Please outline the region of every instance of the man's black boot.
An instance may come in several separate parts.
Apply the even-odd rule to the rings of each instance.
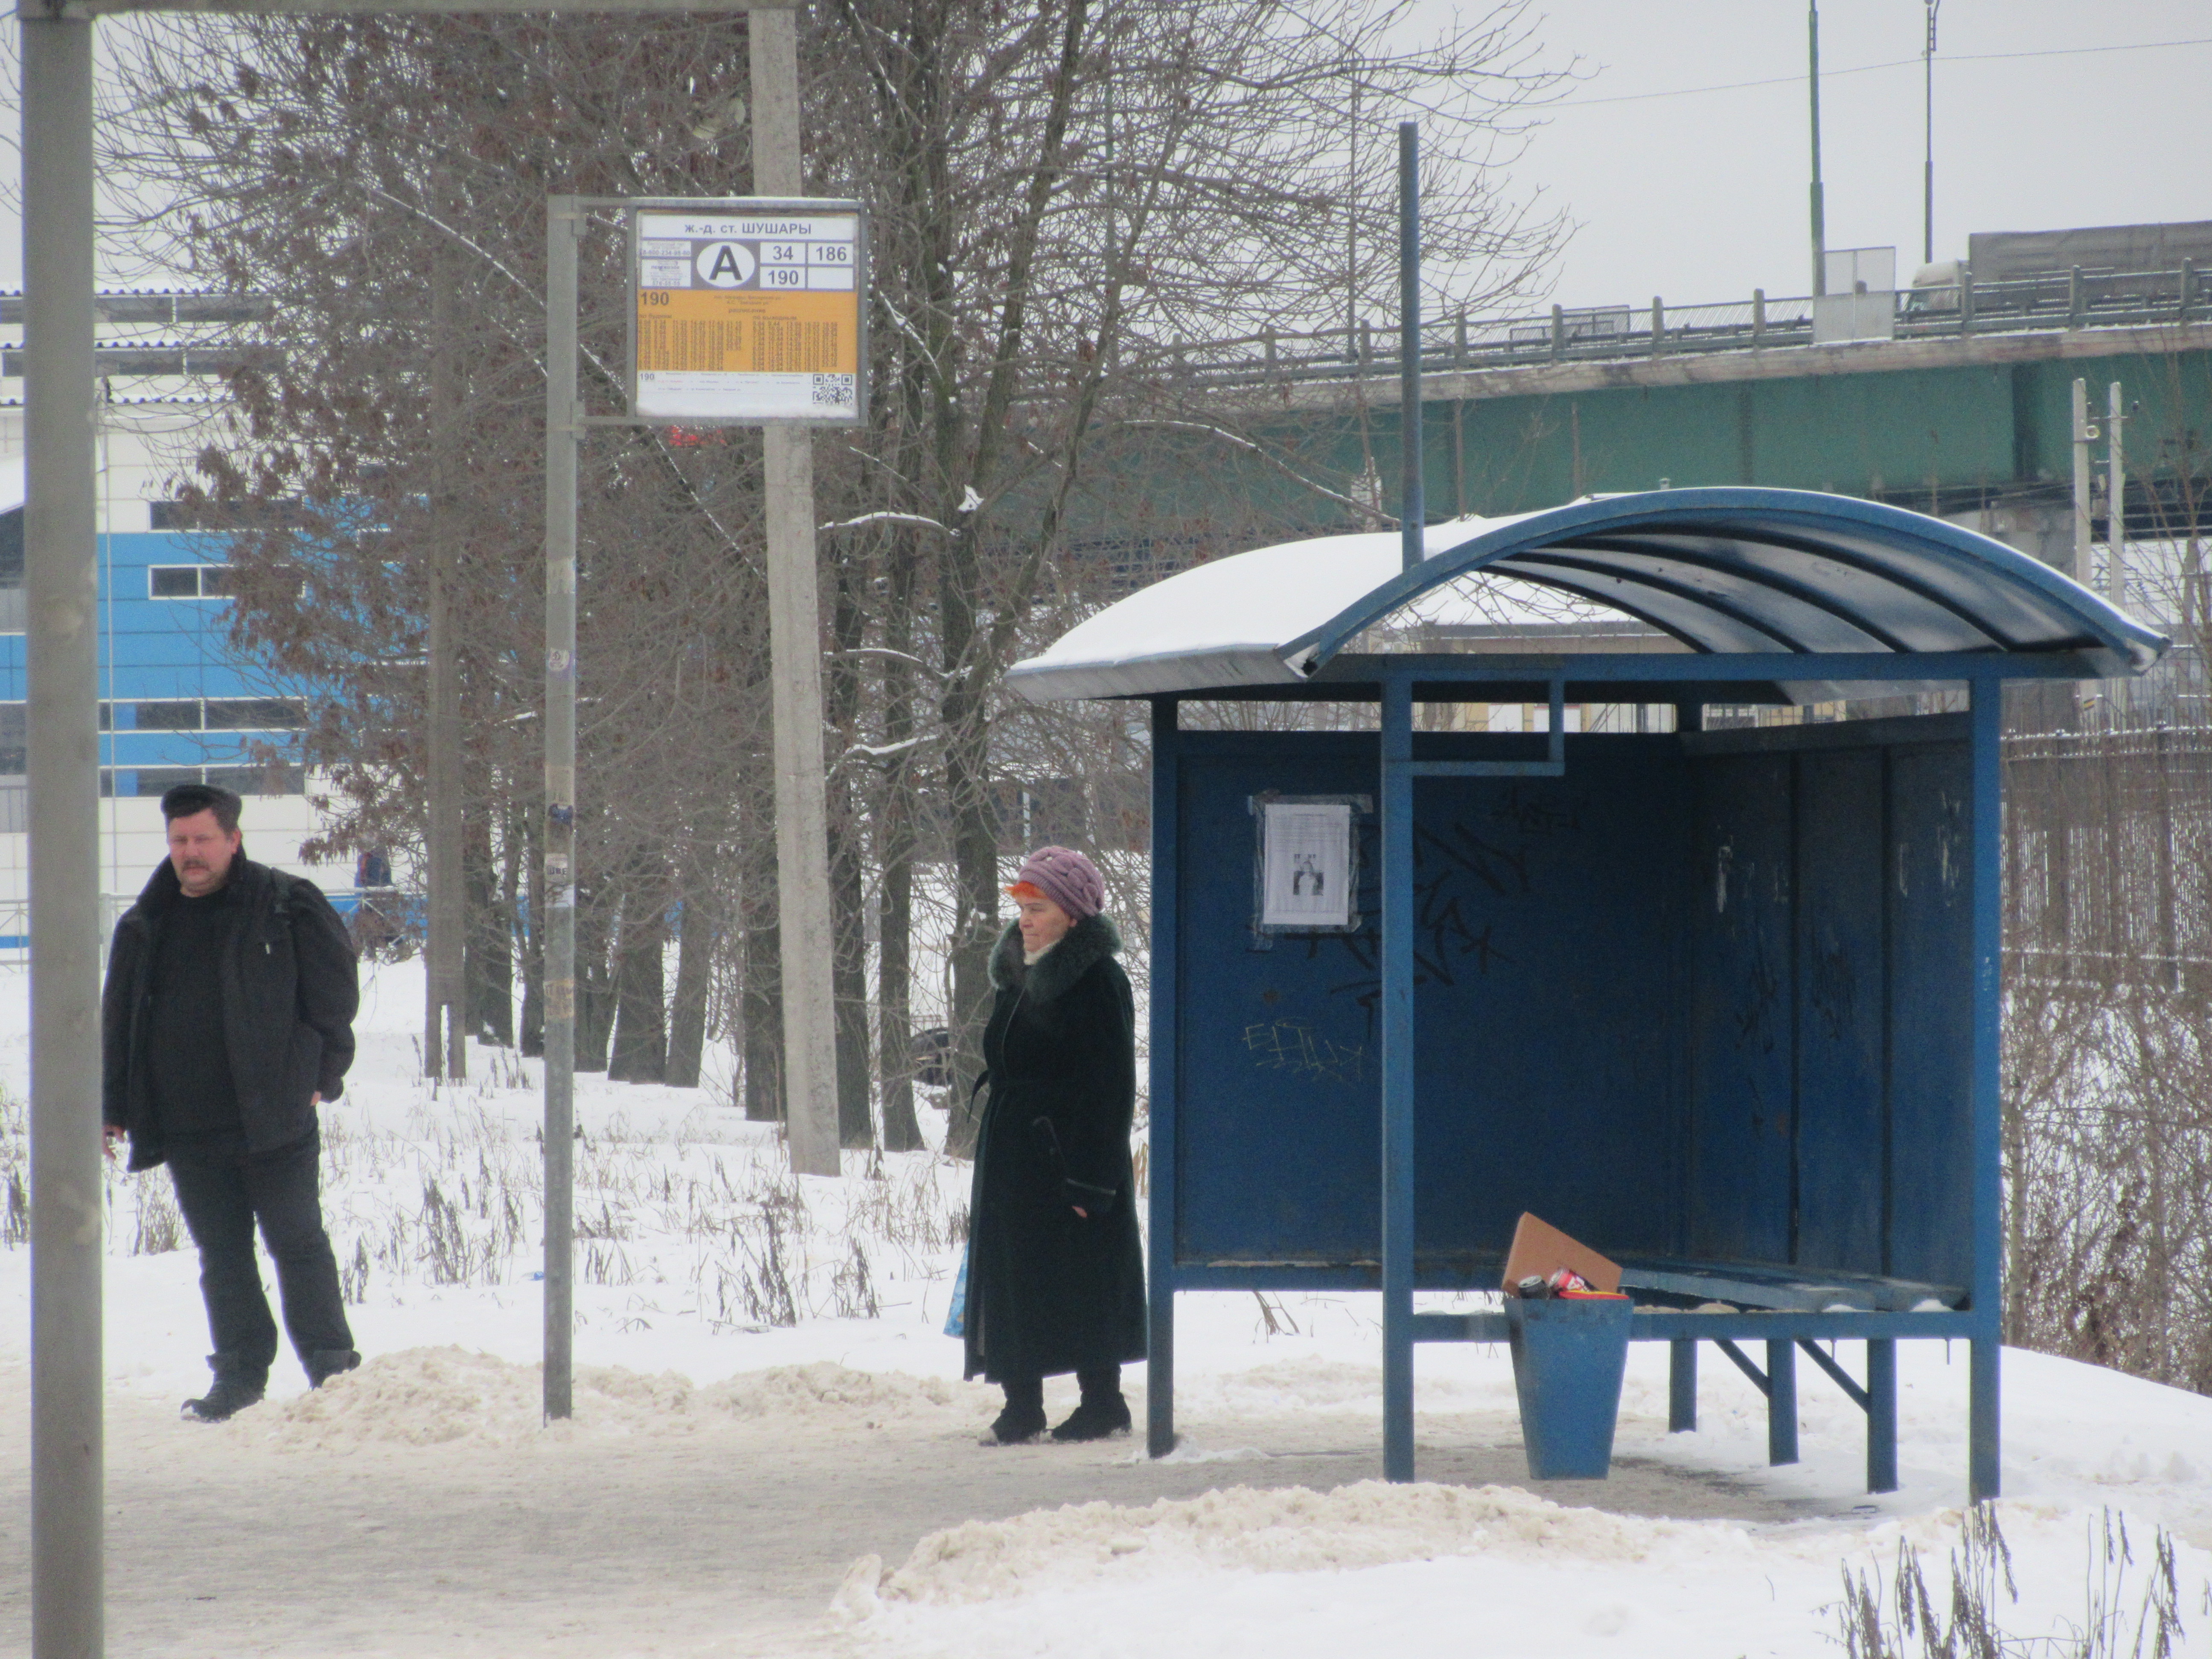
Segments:
[[[315,1351],[306,1357],[305,1366],[311,1387],[319,1389],[331,1376],[356,1369],[361,1364],[361,1356],[357,1352],[348,1349]]]
[[[228,1362],[224,1355],[210,1356],[216,1372],[216,1381],[204,1397],[185,1401],[180,1410],[185,1419],[213,1424],[226,1421],[237,1413],[261,1401],[265,1391],[265,1376],[258,1376]]]
[[[1093,1441],[1131,1431],[1133,1421],[1130,1409],[1120,1389],[1118,1367],[1108,1371],[1078,1374],[1082,1400],[1073,1414],[1051,1431],[1054,1440],[1064,1443]]]

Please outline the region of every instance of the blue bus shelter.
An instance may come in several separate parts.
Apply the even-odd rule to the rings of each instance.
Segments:
[[[1999,1491],[2001,716],[2005,681],[2106,679],[2144,672],[2167,642],[2057,571],[1962,527],[1870,501],[1796,491],[1715,487],[1589,499],[1518,518],[1431,526],[1421,564],[1402,569],[1397,532],[1332,537],[1259,550],[1182,572],[1093,616],[1008,677],[1030,699],[1148,698],[1153,743],[1150,1104],[1150,1450],[1174,1446],[1175,1293],[1217,1289],[1382,1291],[1385,1474],[1413,1479],[1414,1345],[1506,1339],[1503,1314],[1416,1313],[1415,1290],[1493,1288],[1516,1217],[1531,1211],[1622,1263],[1633,1339],[1671,1343],[1671,1426],[1695,1426],[1698,1346],[1710,1341],[1767,1395],[1771,1459],[1796,1459],[1796,1359],[1806,1354],[1866,1412],[1869,1488],[1896,1486],[1896,1341],[1941,1338],[1970,1344],[1970,1491]],[[1870,697],[1963,689],[1967,713],[1706,731],[1702,707]],[[1188,699],[1339,700],[1379,703],[1379,731],[1184,730],[1177,707]],[[1544,734],[1417,730],[1417,704],[1548,703]],[[1674,731],[1564,732],[1566,704],[1674,705]],[[1476,621],[1423,629],[1403,619],[1449,612]],[[1510,595],[1557,599],[1564,623]]]

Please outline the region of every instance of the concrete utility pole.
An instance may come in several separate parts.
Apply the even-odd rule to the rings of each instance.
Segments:
[[[803,425],[774,422],[764,427],[764,478],[769,616],[787,1134],[794,1173],[834,1176],[840,1172],[835,1019],[823,752],[824,721],[811,429]],[[755,193],[767,198],[803,196],[795,14],[788,10],[755,10],[749,18]]]
[[[456,1079],[465,1077],[465,908],[462,866],[463,823],[461,722],[453,594],[460,548],[454,520],[453,451],[459,441],[459,381],[453,359],[458,250],[442,238],[433,253],[431,275],[432,550],[428,599],[427,762],[428,790],[425,1076]]]
[[[1810,221],[1813,267],[1813,294],[1816,298],[1826,295],[1824,187],[1822,180],[1820,100],[1819,30],[1817,0],[1808,0],[1808,77],[1811,155]]]
[[[25,579],[27,612],[29,854],[31,904],[32,1644],[38,1659],[88,1659],[103,1647],[102,1181],[99,1011],[97,629],[92,24],[54,5],[20,6],[27,465]]]

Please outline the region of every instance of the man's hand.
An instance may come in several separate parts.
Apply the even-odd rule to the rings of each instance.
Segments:
[[[1080,1218],[1088,1219],[1089,1216],[1086,1209],[1080,1206],[1071,1206],[1074,1212]]]
[[[102,1149],[104,1157],[109,1163],[116,1162],[118,1146],[124,1139],[126,1133],[125,1129],[114,1125],[104,1124]]]

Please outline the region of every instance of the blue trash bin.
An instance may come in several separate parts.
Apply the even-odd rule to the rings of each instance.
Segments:
[[[1608,1472],[1633,1308],[1630,1299],[1523,1299],[1508,1296],[1504,1303],[1529,1475],[1534,1480],[1605,1479]]]

